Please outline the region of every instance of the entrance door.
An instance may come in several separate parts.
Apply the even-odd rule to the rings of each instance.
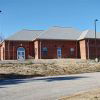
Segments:
[[[23,47],[19,47],[17,50],[17,59],[20,60],[25,60],[25,49]]]
[[[61,58],[62,56],[62,49],[61,48],[57,48],[57,58]]]

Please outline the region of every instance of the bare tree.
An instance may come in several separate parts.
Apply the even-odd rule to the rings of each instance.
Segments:
[[[1,31],[0,36],[0,41],[1,43],[4,39],[4,37]]]

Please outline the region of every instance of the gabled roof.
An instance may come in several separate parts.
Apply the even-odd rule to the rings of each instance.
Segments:
[[[81,32],[78,30],[74,28],[70,27],[63,27],[55,26],[57,27],[53,27],[45,31],[41,30],[27,30],[25,29],[15,33],[15,34],[7,38],[6,40],[15,40],[28,41],[32,41],[36,39],[54,39],[59,40],[57,39],[62,40],[78,40],[76,39],[80,36]]]
[[[83,31],[78,39],[79,40],[89,38],[95,38],[95,32],[92,30],[87,30]],[[100,32],[96,32],[96,38],[99,38],[100,40]]]
[[[30,30],[24,29],[22,30],[18,32],[17,32],[11,36],[6,39],[7,40],[18,40],[21,41],[19,40],[24,41],[32,41],[36,39],[43,31],[44,30]]]
[[[24,29],[18,32],[17,32],[13,35],[7,38],[6,40],[11,40],[26,41],[32,41],[38,39],[47,39],[51,40],[49,39],[54,40],[79,40],[89,38],[95,38],[95,34],[93,30],[87,30],[83,31],[83,32],[71,27],[64,27],[54,26],[56,27],[52,27],[47,30],[43,31],[44,30],[28,30]],[[97,38],[100,38],[100,32],[97,32]]]
[[[39,39],[55,39],[58,40],[56,39],[61,40],[77,40],[77,39],[81,34],[82,33],[78,30],[74,28],[70,27],[63,27],[55,26],[57,27],[53,27],[49,29],[48,30],[43,32],[38,38]]]

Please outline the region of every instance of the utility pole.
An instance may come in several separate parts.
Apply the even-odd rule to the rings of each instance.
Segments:
[[[98,61],[97,54],[97,40],[96,37],[97,39],[96,28],[96,22],[99,20],[97,19],[94,20],[95,28],[95,60]]]
[[[0,42],[1,42],[3,38],[0,32]],[[2,12],[0,9],[0,14]]]

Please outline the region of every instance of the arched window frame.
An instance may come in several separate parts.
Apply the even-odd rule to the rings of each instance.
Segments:
[[[25,48],[23,47],[18,47],[17,50],[17,60],[25,60]],[[22,59],[18,57],[20,57],[24,58]]]

